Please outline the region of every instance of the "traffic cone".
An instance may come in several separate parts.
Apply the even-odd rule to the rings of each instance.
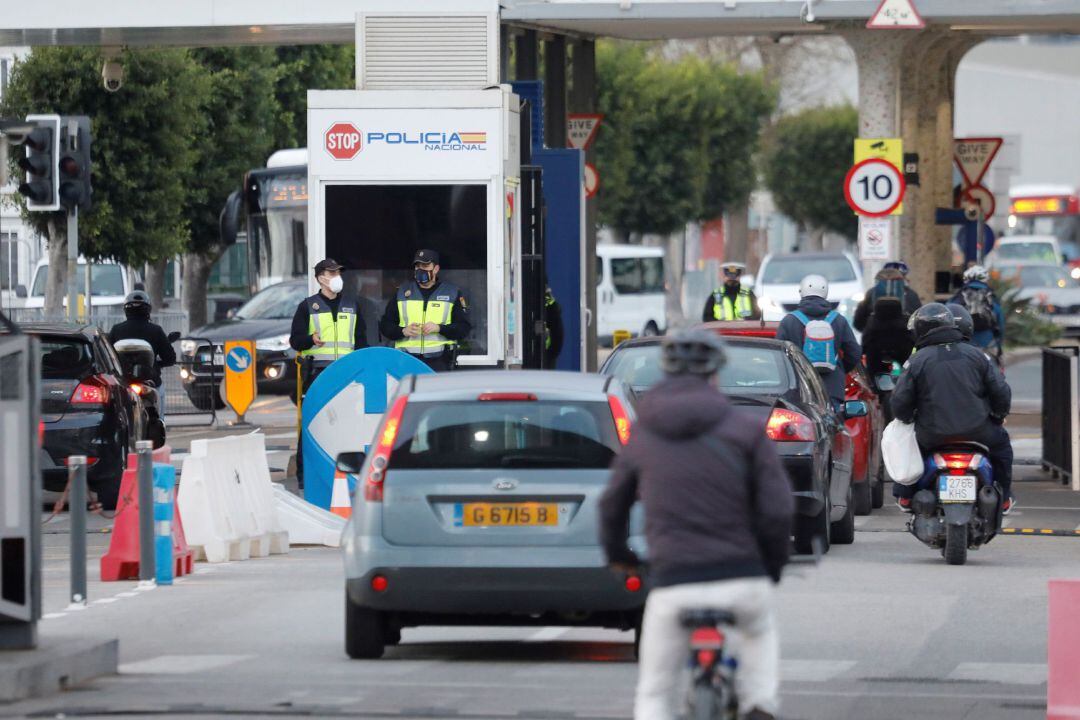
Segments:
[[[339,470],[335,470],[331,502],[330,512],[341,517],[346,519],[350,518],[352,509],[348,489],[348,482],[345,473]]]

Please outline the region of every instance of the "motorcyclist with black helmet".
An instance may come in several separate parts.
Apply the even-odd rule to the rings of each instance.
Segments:
[[[161,369],[175,365],[176,354],[164,330],[150,320],[151,306],[149,295],[144,290],[134,290],[125,297],[124,310],[126,320],[114,325],[109,333],[110,343],[114,344],[121,340],[135,339],[147,341],[155,351],[155,363],[153,371],[153,380],[155,385],[161,387]]]
[[[715,386],[715,378],[726,359],[723,341],[715,334],[702,330],[682,330],[663,338],[660,361],[666,376],[641,401],[638,421],[625,448],[615,459],[609,484],[600,501],[600,536],[608,561],[617,569],[633,572],[640,561],[627,545],[630,510],[638,501],[643,505],[651,587],[643,619],[635,720],[673,720],[682,709],[676,692],[691,634],[680,622],[681,611],[705,608],[729,610],[738,620],[730,632],[737,636],[740,660],[736,682],[742,719],[771,720],[778,710],[779,646],[773,607],[774,586],[788,560],[794,503],[788,480],[772,442],[767,439],[763,423],[731,404]]]
[[[979,348],[966,342],[953,313],[942,303],[928,303],[912,316],[917,351],[899,378],[891,400],[894,416],[903,422],[915,424],[917,438],[924,455],[941,446],[960,441],[976,442],[986,446],[996,482],[1001,488],[1005,501],[1003,511],[1007,514],[1014,505],[1011,489],[1013,452],[1009,436],[1002,425],[1011,407],[1011,390],[1001,373]],[[894,482],[893,491],[901,510],[910,511],[912,497],[922,486],[922,481],[909,487]]]

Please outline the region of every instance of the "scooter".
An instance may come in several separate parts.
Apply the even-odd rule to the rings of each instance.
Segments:
[[[166,441],[166,426],[160,410],[160,398],[153,372],[156,354],[148,341],[137,339],[118,340],[114,345],[114,349],[120,359],[125,381],[132,392],[139,396],[147,415],[145,438],[153,443],[155,449],[162,447]]]
[[[961,565],[966,562],[968,549],[974,550],[991,541],[1001,528],[1003,495],[994,480],[986,446],[972,442],[962,442],[935,449],[926,459],[922,487],[912,498],[913,515],[908,524],[909,531],[925,544],[940,551],[948,564]]]

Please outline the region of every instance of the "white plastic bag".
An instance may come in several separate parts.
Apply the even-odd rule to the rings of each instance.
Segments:
[[[903,485],[913,485],[922,475],[924,470],[923,461],[916,437],[915,426],[895,419],[886,426],[883,432],[881,445],[883,458],[886,469],[893,481]]]

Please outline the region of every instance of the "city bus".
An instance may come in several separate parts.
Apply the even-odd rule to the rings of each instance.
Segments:
[[[1026,185],[1013,187],[1010,191],[1010,210],[1007,235],[1050,235],[1056,237],[1066,264],[1074,269],[1074,277],[1080,276],[1080,196],[1075,188],[1065,185]]]

